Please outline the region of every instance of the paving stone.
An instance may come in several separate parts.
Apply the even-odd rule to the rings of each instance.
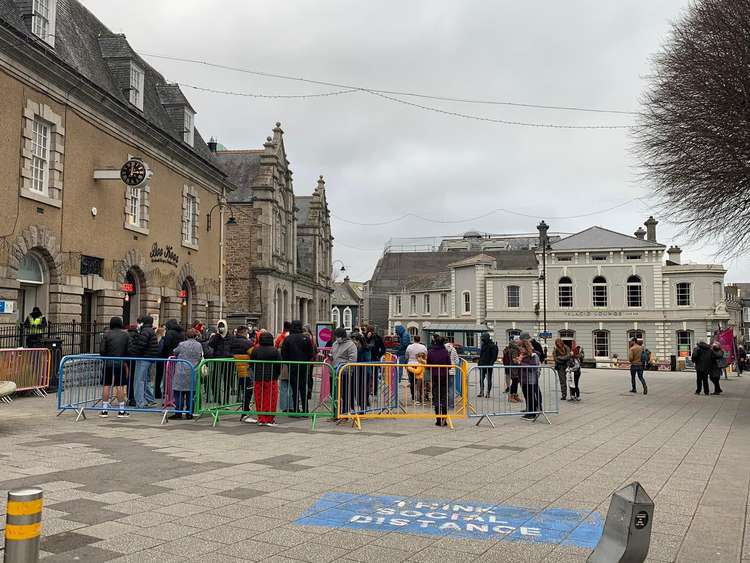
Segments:
[[[432,457],[442,455],[451,452],[455,450],[454,448],[441,447],[437,446],[429,446],[410,452],[413,454]]]
[[[40,545],[43,550],[48,552],[57,554],[74,550],[78,548],[98,542],[99,538],[75,532],[63,532],[54,535],[43,537]]]
[[[406,561],[411,556],[410,552],[387,547],[369,544],[349,553],[346,557],[351,560],[355,561],[372,563]]]
[[[68,563],[77,561],[81,561],[89,563],[97,563],[116,560],[120,557],[119,553],[96,547],[91,545],[88,545],[77,549],[60,554],[53,555],[44,559],[44,561],[51,563],[65,562]]]
[[[163,540],[154,539],[140,534],[131,533],[127,533],[100,541],[93,546],[122,554],[131,554],[152,548],[163,543]]]

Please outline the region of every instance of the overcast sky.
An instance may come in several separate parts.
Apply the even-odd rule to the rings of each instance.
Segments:
[[[567,0],[494,1],[382,0],[375,2],[340,0],[287,1],[209,0],[82,0],[113,31],[125,33],[136,50],[354,86],[451,97],[637,111],[652,56],[666,38],[672,21],[680,16],[688,0]],[[514,126],[454,117],[403,105],[362,92],[307,99],[259,99],[184,90],[197,112],[196,125],[207,140],[212,135],[228,148],[260,148],[276,122],[281,120],[298,196],[312,192],[319,174],[325,176],[335,242],[334,257],[343,260],[352,279],[367,280],[388,238],[455,235],[470,230],[499,233],[532,232],[539,219],[498,212],[481,219],[446,224],[483,215],[499,207],[545,219],[553,231],[575,232],[595,224],[630,234],[651,214],[648,186],[639,181],[628,129],[566,130]],[[257,94],[281,95],[330,93],[339,89],[145,57],[169,80],[201,87]],[[632,116],[434,101],[400,96],[406,100],[445,110],[503,120],[572,125],[620,125],[632,123]],[[659,242],[683,246],[683,261],[715,261],[712,247],[688,246],[664,215],[657,214]],[[747,280],[750,269],[746,260],[725,261],[731,281]],[[360,226],[345,222],[374,223],[390,221],[410,211],[436,220],[430,223],[413,218],[386,225]],[[567,218],[609,209],[637,197],[645,199],[587,217]]]

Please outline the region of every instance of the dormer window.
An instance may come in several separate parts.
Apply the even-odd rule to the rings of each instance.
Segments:
[[[131,62],[130,72],[129,99],[130,103],[142,111],[144,104],[143,89],[144,91],[144,70]]]
[[[54,45],[55,13],[56,13],[56,0],[33,0],[31,4],[31,27],[32,33],[53,47]]]
[[[183,138],[184,142],[192,147],[194,144],[194,115],[191,111],[186,108],[184,112],[184,127]]]

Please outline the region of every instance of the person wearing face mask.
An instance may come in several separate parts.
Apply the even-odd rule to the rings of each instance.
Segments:
[[[229,362],[214,362],[211,368],[211,375],[210,380],[211,398],[215,401],[227,404],[232,393],[231,387],[231,380],[234,372],[233,365]],[[227,323],[224,319],[218,321],[217,326],[217,330],[210,338],[208,342],[209,357],[214,359],[227,358],[232,358],[233,354],[232,349],[232,343],[233,337],[229,335]]]

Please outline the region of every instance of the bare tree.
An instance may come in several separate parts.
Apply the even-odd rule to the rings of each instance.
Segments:
[[[695,240],[715,240],[724,254],[735,254],[750,247],[750,82],[750,0],[701,0],[692,2],[683,18],[674,25],[668,42],[654,58],[655,69],[643,101],[644,109],[635,132],[638,156],[669,219],[683,227],[683,232]]]

